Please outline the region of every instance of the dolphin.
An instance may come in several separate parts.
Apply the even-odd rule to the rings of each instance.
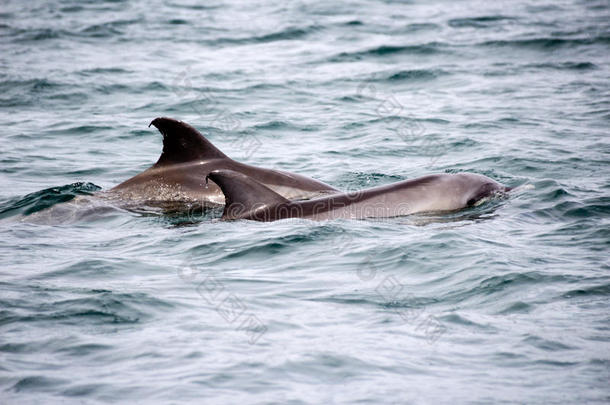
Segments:
[[[149,125],[155,126],[163,136],[163,150],[161,156],[153,166],[109,190],[106,194],[124,201],[132,201],[149,205],[199,204],[205,207],[212,207],[224,204],[225,198],[220,188],[212,182],[206,182],[206,175],[215,170],[228,170],[248,177],[286,199],[293,200],[306,199],[338,191],[329,185],[301,175],[270,169],[266,169],[248,165],[232,160],[218,149],[193,127],[183,122],[171,118],[161,117],[153,120]]]
[[[445,211],[452,211],[479,204],[483,200],[495,194],[504,194],[511,189],[485,176],[471,173],[443,174],[434,174],[351,193],[338,193],[304,201],[290,201],[264,185],[240,173],[229,170],[214,170],[207,176],[221,188],[226,200],[222,218],[226,220],[244,219],[260,221],[272,221],[288,218],[304,218],[314,220],[382,218],[401,216],[424,212]]]

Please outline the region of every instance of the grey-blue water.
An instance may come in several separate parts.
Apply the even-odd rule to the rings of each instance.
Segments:
[[[0,8],[0,233],[0,404],[106,403],[399,404],[473,403],[608,403],[610,399],[610,5],[606,0],[477,1],[209,1],[2,1]],[[110,188],[153,164],[161,152],[161,135],[147,124],[158,115],[177,118],[192,124],[228,155],[246,163],[308,175],[348,191],[438,172],[473,171],[520,189],[509,197],[459,212],[380,220],[315,222],[293,219],[270,223],[218,221],[219,212],[165,213],[151,209],[68,210],[66,215],[54,216],[71,198]]]

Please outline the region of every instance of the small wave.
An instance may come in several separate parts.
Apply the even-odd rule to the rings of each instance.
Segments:
[[[461,18],[453,19],[449,20],[448,25],[455,28],[467,27],[478,28],[485,28],[496,25],[500,22],[515,20],[513,17],[498,15],[496,16],[485,16],[469,18]]]
[[[437,54],[443,52],[442,44],[433,42],[428,44],[399,46],[391,45],[384,45],[365,50],[352,52],[343,52],[335,56],[331,57],[329,61],[336,62],[363,59],[369,57],[383,57],[393,55],[405,54],[418,55],[428,55]]]
[[[151,82],[139,83],[123,84],[119,83],[107,84],[99,84],[94,87],[96,91],[102,94],[107,95],[115,95],[119,93],[140,94],[144,94],[150,92],[157,92],[155,91],[167,92],[168,88],[162,83],[157,81],[153,81]]]
[[[214,43],[246,44],[255,43],[265,43],[277,41],[292,40],[304,38],[311,33],[319,29],[316,25],[304,28],[292,27],[279,31],[259,36],[246,37],[240,38],[220,38],[214,41]]]
[[[573,71],[586,71],[599,69],[599,66],[591,62],[585,61],[580,62],[568,61],[563,62],[551,62],[539,63],[517,64],[496,64],[494,67],[483,72],[483,75],[488,77],[503,76],[513,76],[521,74],[525,72],[538,72],[542,70]]]
[[[88,26],[79,30],[69,31],[64,29],[50,28],[32,28],[26,29],[9,26],[5,26],[8,32],[4,33],[8,37],[13,37],[16,42],[20,42],[43,41],[70,37],[93,38],[106,38],[110,37],[123,36],[125,33],[124,27],[141,22],[140,20],[120,20],[97,24]]]
[[[67,31],[57,29],[47,28],[42,28],[38,29],[12,29],[11,32],[7,33],[7,37],[14,37],[17,42],[43,41],[51,39],[55,39],[67,35]]]
[[[50,321],[54,323],[58,322],[67,324],[85,322],[97,324],[114,323],[136,323],[151,315],[137,308],[146,304],[152,304],[160,300],[151,300],[143,294],[117,294],[109,292],[104,292],[91,296],[57,301],[41,304],[24,314],[15,312],[8,316],[3,317],[2,324],[6,324],[26,322],[43,322]]]
[[[107,277],[112,274],[118,272],[120,268],[115,261],[111,260],[93,259],[84,259],[86,260],[81,260],[76,263],[65,266],[60,269],[48,271],[35,277],[36,280],[46,280],[66,278],[80,278],[90,280],[100,277]]]
[[[254,42],[259,42],[257,43],[265,42],[269,42],[281,40],[287,40],[298,39],[304,37],[316,29],[312,26],[304,29],[298,28],[291,28],[277,32],[254,38]]]
[[[80,195],[90,195],[102,188],[92,183],[79,182],[62,186],[45,189],[34,193],[29,194],[21,198],[17,198],[0,205],[0,218],[5,218],[21,214],[27,216],[60,203],[69,201]]]
[[[81,92],[73,92],[75,86],[46,79],[36,79],[16,80],[12,80],[0,82],[0,106],[5,107],[13,107],[40,104],[41,99],[58,99],[74,97],[82,100],[87,95]]]
[[[421,31],[432,30],[440,28],[440,26],[436,24],[432,23],[411,23],[413,24],[409,24],[404,28],[404,32],[408,32],[411,33]]]
[[[411,70],[402,70],[391,75],[386,78],[386,80],[391,81],[422,81],[431,80],[441,76],[449,74],[449,73],[443,70],[437,69],[413,69]]]
[[[541,190],[538,194],[538,201],[542,203],[547,203],[531,212],[531,214],[542,218],[550,218],[555,220],[600,218],[610,215],[610,198],[606,197],[593,198],[582,201],[574,194],[569,190],[552,181],[543,181],[535,184],[536,189]]]
[[[127,73],[132,73],[130,72],[132,71],[121,68],[115,67],[112,67],[108,68],[100,68],[84,69],[78,72],[79,74],[84,75],[91,75],[106,74],[113,75]]]
[[[79,12],[84,10],[84,7],[79,5],[70,5],[72,6],[68,6],[60,8],[59,11],[63,13],[74,13]]]
[[[529,304],[522,301],[517,301],[519,302],[514,302],[512,303],[507,307],[499,311],[498,310],[498,314],[503,315],[508,315],[518,313],[527,313],[533,310],[533,306]]]
[[[572,350],[576,347],[568,345],[556,340],[552,340],[538,336],[528,336],[521,341],[524,343],[545,351],[555,351]],[[552,362],[555,364],[564,365],[574,363],[556,362]]]
[[[222,7],[219,5],[215,5],[193,4],[184,4],[178,3],[174,2],[176,3],[168,3],[167,5],[170,7],[192,10],[211,10],[216,9]]]
[[[516,40],[499,40],[487,41],[480,44],[481,46],[490,47],[510,47],[542,50],[557,49],[567,47],[573,47],[596,44],[606,44],[610,43],[610,37],[606,36],[598,36],[600,37],[586,38],[576,38],[572,39],[564,38],[556,38],[546,37],[526,39]]]
[[[592,286],[584,288],[574,289],[566,292],[562,294],[561,298],[568,298],[582,297],[582,298],[594,296],[610,296],[610,284],[600,285]]]
[[[263,257],[268,257],[268,255],[275,255],[284,253],[293,249],[295,245],[299,245],[316,242],[319,238],[331,232],[327,229],[314,227],[305,231],[299,231],[293,234],[277,237],[271,237],[252,243],[230,252],[219,258],[219,262],[239,258],[246,257],[250,258],[258,256]]]
[[[441,319],[445,322],[451,323],[455,325],[466,327],[470,330],[478,330],[479,332],[496,330],[496,328],[489,324],[476,322],[476,321],[472,319],[468,319],[464,314],[460,315],[457,311],[452,313],[444,316]]]
[[[91,25],[83,29],[77,33],[77,35],[86,37],[95,38],[103,38],[117,36],[121,36],[125,33],[122,27],[123,27],[142,22],[139,20],[118,20],[99,24]]]
[[[566,70],[593,70],[599,67],[593,63],[589,62],[563,62],[561,63],[548,63],[530,64],[523,66],[526,67],[547,69]]]
[[[509,288],[522,288],[526,285],[542,283],[546,281],[557,281],[556,277],[548,276],[539,272],[529,272],[527,273],[511,273],[499,276],[492,276],[484,280],[474,289],[470,292],[473,296],[477,296],[480,294],[487,295],[499,293]]]
[[[21,378],[17,383],[13,384],[12,390],[16,392],[28,391],[39,392],[43,392],[51,389],[57,386],[68,384],[70,380],[66,379],[53,378],[49,377],[41,376],[29,376]]]
[[[24,90],[34,92],[42,92],[50,90],[59,88],[63,86],[63,84],[43,78],[41,79],[34,79],[20,80],[4,81],[0,83],[0,91],[5,93],[11,90]]]
[[[99,125],[79,125],[77,126],[72,126],[65,128],[49,130],[45,131],[49,135],[77,135],[92,134],[115,129],[115,127]],[[80,183],[74,183],[77,184],[82,184]]]
[[[254,125],[251,129],[256,131],[257,130],[276,130],[297,129],[302,129],[302,128],[289,122],[283,121],[274,120]]]
[[[610,215],[610,197],[602,197],[598,198],[586,200],[582,203],[575,203],[570,208],[565,210],[564,215],[567,217],[580,218],[601,217]]]

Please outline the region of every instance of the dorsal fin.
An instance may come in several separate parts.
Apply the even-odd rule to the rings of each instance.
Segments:
[[[219,158],[227,158],[227,156],[218,149],[193,127],[181,121],[165,117],[161,117],[153,120],[149,125],[153,125],[160,131],[163,136],[163,150],[161,156],[154,166],[161,166],[169,164],[183,163],[192,161]]]
[[[221,189],[225,196],[225,206],[222,219],[233,219],[244,218],[257,209],[283,203],[287,203],[288,200],[252,178],[243,174],[229,170],[214,170],[207,177],[216,183]]]

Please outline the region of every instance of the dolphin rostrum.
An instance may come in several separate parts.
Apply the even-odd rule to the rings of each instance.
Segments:
[[[245,219],[261,221],[271,221],[288,218],[305,218],[315,220],[323,220],[343,218],[354,219],[395,217],[424,212],[445,211],[457,210],[478,204],[484,199],[493,195],[506,193],[510,189],[485,176],[471,173],[443,174],[435,174],[351,193],[340,193],[321,197],[305,201],[290,201],[264,185],[240,173],[229,170],[215,170],[207,176],[220,187],[226,198],[222,219]]]
[[[215,170],[230,170],[253,179],[284,198],[292,200],[311,198],[325,194],[338,192],[334,187],[298,174],[246,165],[233,160],[226,156],[193,127],[183,122],[169,118],[161,117],[153,120],[150,125],[155,126],[163,136],[163,150],[159,159],[153,166],[109,190],[109,194],[124,200],[130,200],[155,205],[189,203],[196,203],[206,206],[222,205],[225,199],[221,190],[216,184],[209,182],[206,187],[206,175]]]

